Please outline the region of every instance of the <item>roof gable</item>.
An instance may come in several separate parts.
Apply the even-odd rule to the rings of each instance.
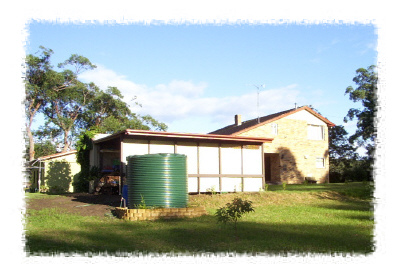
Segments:
[[[331,122],[327,119],[307,106],[303,106],[296,109],[291,109],[273,114],[262,117],[259,118],[259,122],[257,118],[250,120],[244,122],[240,125],[233,124],[212,132],[209,134],[237,135],[242,133],[261,126],[291,115],[303,110],[305,110],[331,127],[335,125],[335,124]]]

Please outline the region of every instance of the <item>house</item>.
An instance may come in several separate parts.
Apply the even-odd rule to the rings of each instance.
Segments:
[[[229,135],[240,137],[259,137],[272,139],[271,143],[264,143],[263,147],[264,155],[264,166],[265,182],[278,184],[284,182],[289,184],[302,183],[306,180],[320,183],[329,182],[329,142],[328,129],[336,125],[307,106],[302,107],[291,109],[266,116],[242,122],[240,115],[236,115],[234,124],[224,127],[209,134]]]
[[[90,166],[98,167],[101,171],[104,179],[109,179],[119,193],[122,193],[123,184],[126,184],[127,157],[133,155],[164,153],[174,153],[187,155],[188,193],[217,192],[255,192],[264,189],[266,183],[276,184],[285,182],[289,184],[302,183],[307,180],[313,182],[323,183],[329,181],[329,144],[328,129],[335,125],[318,113],[307,106],[303,106],[254,119],[242,122],[240,115],[235,115],[235,123],[207,134],[198,134],[148,131],[128,129],[111,135],[99,134],[93,138],[93,145],[90,155]],[[45,185],[50,188],[73,192],[72,182],[75,174],[80,171],[80,166],[76,162],[76,151],[72,151],[43,157],[38,159],[40,167],[44,167],[41,185]],[[90,193],[95,189],[91,186]]]
[[[48,190],[52,192],[73,192],[73,184],[74,176],[80,172],[81,167],[76,160],[76,149],[68,152],[54,154],[38,158],[32,163],[31,178],[31,188],[43,190]]]
[[[93,148],[90,153],[90,165],[100,168],[104,176],[120,176],[119,188],[122,192],[122,187],[126,182],[127,157],[133,155],[164,153],[172,153],[183,154],[187,156],[188,193],[198,193],[211,191],[222,192],[247,191],[258,191],[264,188],[264,158],[263,145],[271,142],[273,138],[265,137],[248,137],[228,135],[159,132],[128,129],[108,136],[103,135],[94,137],[93,142]]]

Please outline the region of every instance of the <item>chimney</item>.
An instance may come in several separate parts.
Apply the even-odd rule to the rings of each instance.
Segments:
[[[235,125],[239,126],[240,125],[242,124],[241,115],[237,114],[236,116],[235,114]]]

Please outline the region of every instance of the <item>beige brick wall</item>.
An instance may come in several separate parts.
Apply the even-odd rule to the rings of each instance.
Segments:
[[[162,219],[183,218],[187,217],[191,218],[198,217],[203,215],[207,215],[207,212],[204,207],[177,208],[168,208],[146,209],[130,209],[126,208],[116,207],[115,209],[117,217],[126,220],[134,221],[143,220],[153,220]]]
[[[324,140],[308,140],[308,122],[303,120],[288,119],[287,116],[272,123],[277,123],[278,134],[273,136],[271,123],[267,124],[240,134],[240,136],[269,137],[274,138],[273,143],[265,143],[264,148],[265,153],[278,153],[281,161],[277,163],[277,168],[272,168],[272,176],[274,170],[280,175],[281,182],[286,182],[290,184],[300,183],[304,182],[305,177],[312,177],[320,183],[328,182],[329,163],[328,148],[328,129],[327,125],[323,125],[325,135]],[[325,168],[316,168],[316,157],[325,158]]]

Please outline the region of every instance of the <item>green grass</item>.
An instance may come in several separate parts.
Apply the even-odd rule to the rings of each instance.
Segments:
[[[327,191],[336,192],[342,195],[358,198],[365,199],[372,199],[374,190],[374,185],[370,182],[363,182],[365,183],[357,182],[351,182],[347,183],[339,183],[317,184],[306,184],[286,185],[285,190],[282,185],[269,185],[267,188],[268,191],[278,191],[303,192],[318,192]]]
[[[323,185],[303,185],[295,186],[287,185],[287,190],[277,190],[255,193],[220,194],[214,195],[198,195],[190,197],[190,204],[197,206],[205,206],[209,215],[191,219],[163,220],[151,222],[133,222],[110,218],[86,217],[64,213],[57,209],[45,209],[40,211],[28,210],[26,230],[27,252],[34,255],[44,253],[51,254],[75,252],[97,254],[105,251],[112,255],[121,252],[141,252],[145,254],[151,252],[199,253],[204,252],[231,252],[279,254],[290,253],[348,253],[367,254],[374,251],[373,236],[374,220],[371,200],[348,196],[345,192],[353,187],[348,184],[329,185],[328,189]],[[230,225],[220,225],[214,215],[215,211],[236,196],[253,201],[255,212],[247,214],[239,221],[237,231]],[[353,190],[366,189],[365,185],[356,183]]]

